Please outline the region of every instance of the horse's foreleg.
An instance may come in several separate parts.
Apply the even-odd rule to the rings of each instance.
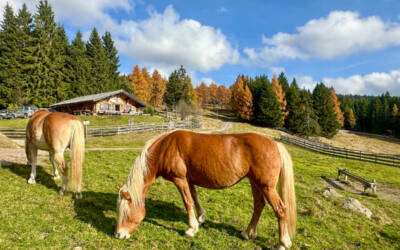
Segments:
[[[275,213],[278,218],[279,228],[279,239],[282,249],[282,246],[286,248],[288,248],[292,245],[289,235],[287,226],[287,222],[286,207],[280,198],[275,188],[269,187],[265,187],[263,190],[266,197],[268,201],[272,207]]]
[[[57,167],[57,163],[54,158],[54,154],[53,152],[49,152],[51,164],[52,164],[54,170],[54,174],[53,178],[54,180],[59,179],[60,179],[60,175],[59,175]]]
[[[189,184],[190,191],[195,204],[197,214],[198,218],[198,222],[201,224],[205,222],[206,212],[203,207],[202,207],[198,198],[198,195],[194,185],[193,184]]]
[[[27,147],[26,150],[28,162],[31,166],[31,172],[29,180],[28,178],[28,183],[30,184],[34,184],[36,183],[35,179],[36,177],[36,173],[37,155],[37,148],[32,145],[28,144],[25,146]]]
[[[252,189],[253,199],[253,206],[254,204],[253,210],[253,214],[250,222],[246,230],[242,232],[242,234],[243,238],[247,240],[250,239],[255,238],[257,235],[257,225],[260,217],[265,206],[265,202],[264,195],[262,191],[259,186],[256,185],[253,180],[250,180]]]
[[[196,218],[193,207],[193,200],[190,191],[188,183],[186,178],[175,178],[173,181],[174,183],[177,187],[181,195],[187,211],[189,220],[189,228],[185,233],[185,235],[189,237],[193,237],[198,231],[199,224]]]

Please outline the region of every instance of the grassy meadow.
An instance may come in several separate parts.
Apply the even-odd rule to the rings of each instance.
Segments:
[[[172,183],[159,179],[153,184],[146,198],[147,216],[129,240],[117,240],[112,237],[116,222],[116,206],[117,192],[116,185],[123,185],[129,173],[130,167],[141,150],[125,151],[87,151],[84,166],[83,200],[74,200],[69,192],[65,197],[57,195],[62,181],[52,179],[52,168],[47,165],[38,167],[37,185],[26,184],[31,169],[24,165],[13,164],[2,166],[0,172],[0,244],[3,248],[70,248],[79,247],[91,249],[97,248],[132,249],[253,249],[257,247],[268,249],[274,248],[278,241],[277,221],[271,207],[267,205],[260,220],[257,238],[249,241],[242,240],[239,233],[247,227],[252,213],[252,197],[249,182],[244,180],[234,187],[223,190],[210,190],[198,188],[200,200],[207,212],[206,221],[193,239],[182,236],[187,228],[187,216],[178,191]],[[345,167],[363,177],[400,188],[400,169],[396,168],[349,160],[345,160],[315,153],[291,145],[287,145],[293,159],[294,165],[298,209],[297,234],[293,242],[293,249],[400,249],[400,204],[373,197],[354,194],[338,190],[342,195],[356,198],[374,213],[371,219],[343,208],[339,199],[322,197],[323,188],[327,185],[323,177],[334,178],[339,167]],[[87,147],[142,147],[145,141],[157,133],[127,134],[121,137],[88,138]],[[266,134],[270,130],[234,123],[232,128],[226,132],[234,132],[254,130]]]
[[[102,126],[125,125],[129,125],[129,119],[133,118],[135,123],[140,123],[144,122],[149,123],[162,123],[170,120],[157,116],[152,116],[138,115],[140,116],[127,115],[111,116],[105,115],[103,116],[78,116],[82,121],[86,120],[90,121],[90,126]],[[29,118],[25,119],[6,119],[0,120],[0,128],[8,128],[21,129],[25,129],[28,122]]]

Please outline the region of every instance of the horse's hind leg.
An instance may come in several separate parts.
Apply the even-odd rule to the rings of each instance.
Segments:
[[[57,167],[57,163],[54,158],[54,154],[53,152],[49,152],[51,164],[52,164],[54,170],[54,174],[53,179],[55,180],[60,179],[60,175],[59,175]]]
[[[60,167],[60,169],[63,175],[62,178],[62,187],[59,193],[61,194],[59,195],[63,195],[67,189],[68,185],[68,169],[65,163],[64,159],[63,152],[55,152],[54,155],[54,160]]]
[[[189,186],[192,197],[194,201],[198,218],[198,222],[201,224],[205,222],[206,211],[204,209],[201,205],[199,199],[198,200],[198,195],[194,185],[189,183]]]
[[[253,214],[250,222],[246,230],[242,232],[242,234],[243,238],[247,240],[253,238],[257,237],[257,225],[260,217],[265,206],[265,201],[263,192],[260,188],[260,187],[255,184],[253,180],[250,179],[253,197],[253,203],[254,205],[253,210]]]
[[[192,196],[190,192],[189,186],[186,178],[174,178],[173,181],[174,183],[177,187],[181,195],[187,211],[189,219],[189,228],[185,233],[185,235],[189,237],[193,237],[198,231],[199,224],[195,216],[195,214],[193,208],[193,201]]]
[[[36,173],[37,155],[37,148],[33,145],[28,143],[27,145],[26,143],[26,152],[28,163],[29,164],[31,165],[31,172],[29,180],[28,178],[28,183],[30,184],[34,184],[36,183],[35,179],[36,177]]]
[[[279,228],[279,240],[281,245],[280,249],[283,246],[288,249],[292,244],[288,233],[287,222],[286,207],[283,202],[280,198],[277,192],[275,187],[264,187],[263,190],[266,197],[268,201],[272,207],[275,213],[278,218]]]

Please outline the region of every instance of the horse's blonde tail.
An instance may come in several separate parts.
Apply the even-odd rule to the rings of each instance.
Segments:
[[[71,167],[71,182],[72,188],[78,192],[82,191],[81,190],[82,182],[82,166],[84,157],[85,149],[84,127],[81,121],[74,121],[73,125],[74,129],[72,137],[70,143]]]
[[[279,190],[283,201],[286,207],[288,228],[289,235],[293,238],[295,234],[296,224],[296,201],[294,184],[293,165],[290,155],[284,145],[280,143],[277,143],[278,149],[281,157],[282,163],[279,179]]]

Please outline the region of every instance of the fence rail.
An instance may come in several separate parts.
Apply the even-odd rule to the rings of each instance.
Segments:
[[[387,165],[396,167],[400,167],[400,155],[378,154],[348,149],[330,146],[329,146],[305,139],[301,139],[287,136],[281,135],[280,140],[297,145],[301,147],[305,148],[321,153],[342,158],[351,159],[369,162],[379,164]]]
[[[4,128],[0,128],[0,133],[1,133],[10,138],[14,139],[18,139],[25,138],[25,129],[14,129]]]
[[[200,128],[201,124],[193,122],[177,123],[163,123],[159,124],[151,123],[145,123],[132,125],[116,126],[101,127],[95,126],[86,126],[85,133],[87,137],[109,136],[128,133],[137,132],[164,130],[182,129],[189,128]]]
[[[85,126],[85,136],[90,137],[109,136],[128,133],[137,132],[153,131],[162,130],[186,129],[195,128],[200,128],[202,124],[194,122],[186,122],[178,123],[171,122],[167,123],[163,123],[159,124],[151,123],[145,123],[129,125],[115,126],[99,127],[101,126]],[[18,129],[0,128],[0,133],[2,133],[6,136],[13,139],[21,139],[25,138],[25,129]]]

